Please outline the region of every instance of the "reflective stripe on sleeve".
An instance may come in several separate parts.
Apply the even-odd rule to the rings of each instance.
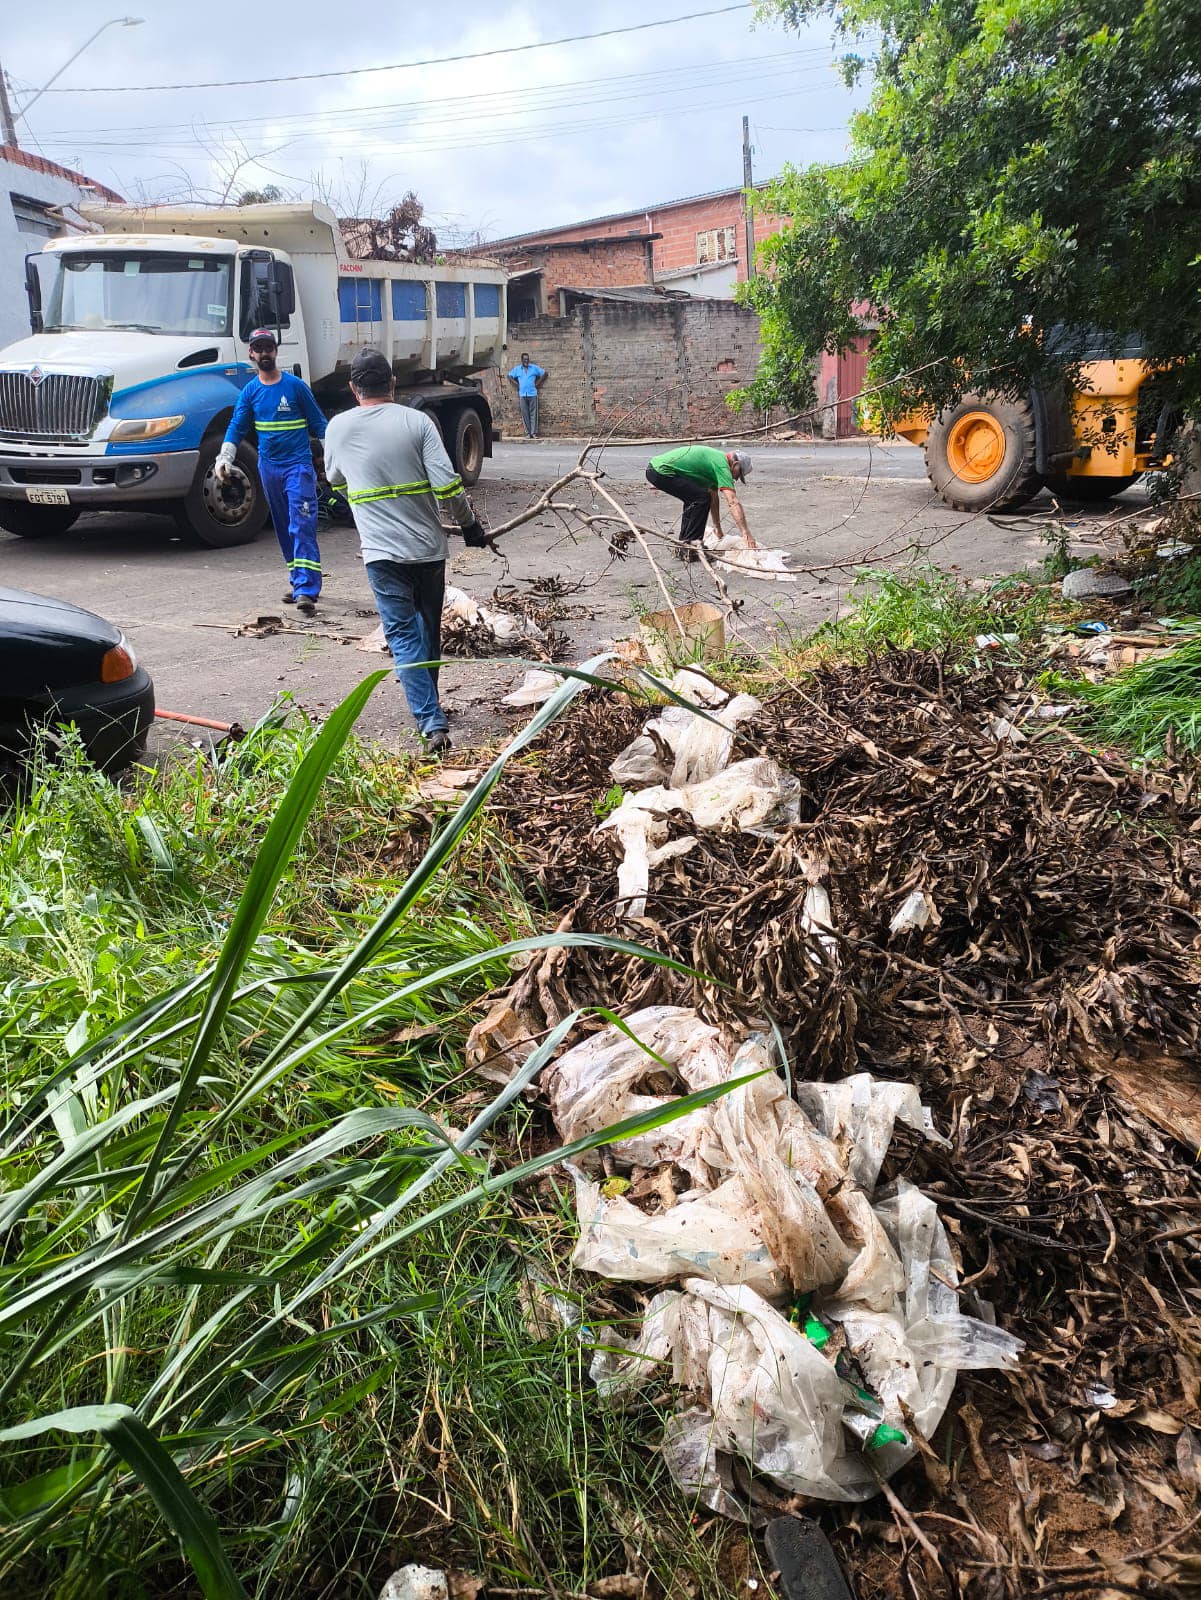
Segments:
[[[375,500],[431,493],[431,485],[427,479],[406,484],[378,486],[349,492],[348,499],[351,504],[360,504]]]
[[[456,477],[451,483],[441,487],[435,487],[433,491],[436,498],[440,500],[452,497],[463,492],[464,487],[460,477]]]

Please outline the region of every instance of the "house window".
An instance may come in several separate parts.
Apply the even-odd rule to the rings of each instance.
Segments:
[[[736,259],[736,229],[734,225],[698,232],[696,236],[697,251],[696,260],[698,265]]]
[[[50,205],[16,193],[11,193],[10,197],[14,218],[19,232],[43,237],[54,237],[64,231],[64,223]]]

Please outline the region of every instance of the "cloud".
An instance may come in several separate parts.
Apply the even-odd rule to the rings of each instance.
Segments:
[[[448,239],[479,233],[496,236],[641,206],[741,182],[741,114],[769,127],[756,138],[760,176],[791,160],[837,157],[853,99],[830,69],[830,36],[823,24],[800,35],[751,25],[748,13],[456,64],[252,88],[126,95],[47,94],[33,110],[22,141],[129,194],[167,198],[189,187],[206,195],[221,190],[240,157],[235,188],[272,182],[304,195],[316,185],[348,205],[416,190]],[[597,0],[586,12],[544,0],[472,0],[455,8],[336,9],[326,0],[289,0],[268,31],[256,26],[244,0],[207,0],[199,30],[194,0],[142,0],[147,22],[137,29],[110,28],[63,77],[62,85],[225,79],[483,51],[650,20],[640,0]],[[44,20],[30,7],[6,24],[5,65],[20,82],[44,82],[62,58],[47,50]],[[57,0],[54,35],[65,56],[95,28],[91,0]],[[649,16],[670,16],[690,8],[683,0],[657,0]],[[835,130],[820,134],[775,131],[792,125]]]

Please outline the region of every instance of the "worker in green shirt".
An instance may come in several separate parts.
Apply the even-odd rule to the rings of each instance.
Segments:
[[[683,502],[680,536],[680,552],[687,559],[697,559],[696,548],[701,544],[710,516],[719,536],[721,532],[720,507],[723,496],[748,549],[756,549],[734,483],[745,481],[752,465],[747,454],[740,451],[726,452],[706,445],[688,445],[653,457],[646,470],[646,480],[653,488],[669,494]]]

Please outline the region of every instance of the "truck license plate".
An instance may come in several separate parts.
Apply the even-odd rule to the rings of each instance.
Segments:
[[[45,505],[70,505],[69,495],[66,490],[61,488],[37,488],[31,487],[26,489],[27,501],[34,504]]]

